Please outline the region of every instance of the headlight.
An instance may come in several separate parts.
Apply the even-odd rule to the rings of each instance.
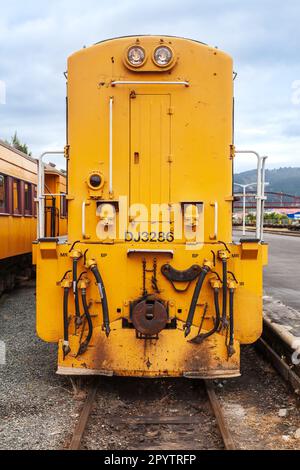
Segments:
[[[102,188],[103,184],[103,178],[101,174],[96,172],[92,174],[91,174],[89,178],[88,183],[89,187],[94,190],[98,190]]]
[[[160,46],[155,50],[154,55],[154,60],[157,66],[163,67],[167,66],[172,62],[173,58],[173,54],[172,50],[168,47],[164,46]]]
[[[142,65],[145,61],[146,56],[145,52],[143,48],[139,46],[132,46],[128,51],[127,58],[129,63],[133,66],[138,67]]]

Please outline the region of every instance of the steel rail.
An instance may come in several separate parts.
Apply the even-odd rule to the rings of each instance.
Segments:
[[[219,430],[226,450],[237,450],[233,439],[229,429],[227,425],[226,420],[218,399],[215,392],[212,382],[208,380],[204,380],[206,390],[214,415],[215,415]]]
[[[300,377],[292,369],[277,353],[264,339],[260,338],[257,344],[257,348],[266,356],[273,366],[279,373],[283,378],[284,380],[290,384],[296,394],[300,395]]]
[[[294,353],[300,352],[299,345],[299,338],[295,337],[295,338],[287,332],[281,331],[274,328],[273,324],[265,319],[264,324],[263,334],[256,344],[257,349],[262,353],[284,379],[292,388],[296,394],[300,395],[300,364],[296,365],[293,361],[293,357]]]
[[[139,416],[122,418],[117,416],[111,418],[111,423],[116,425],[125,424],[129,426],[162,425],[199,425],[199,416],[151,416]],[[91,385],[80,415],[79,420],[75,428],[68,450],[73,451],[79,451],[81,447],[82,442],[87,426],[88,422],[95,400],[98,388],[98,381],[94,380]],[[208,380],[204,380],[204,384],[211,407],[217,422],[218,427],[226,450],[236,450],[235,444],[227,424],[221,407],[213,386],[212,382]]]
[[[71,442],[69,448],[70,451],[76,451],[80,450],[81,444],[86,428],[91,411],[96,397],[98,386],[98,381],[94,381],[90,389],[82,410],[80,416],[79,420],[73,434]]]

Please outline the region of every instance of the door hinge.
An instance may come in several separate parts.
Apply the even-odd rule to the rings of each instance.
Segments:
[[[174,115],[174,111],[175,113],[174,108],[175,107],[169,107],[168,110],[167,114],[170,115]]]
[[[66,145],[64,149],[64,155],[67,160],[71,159],[70,158],[70,146],[68,145]]]
[[[235,157],[235,147],[234,145],[230,145],[230,158],[232,161]]]

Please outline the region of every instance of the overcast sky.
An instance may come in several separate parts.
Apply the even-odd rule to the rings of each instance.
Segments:
[[[35,156],[44,150],[62,148],[65,143],[65,81],[63,73],[66,69],[67,56],[84,46],[112,37],[135,34],[166,34],[188,37],[216,46],[232,55],[238,75],[236,82],[236,146],[242,148],[252,148],[263,154],[269,155],[268,168],[300,165],[300,2],[296,0],[186,0],[182,1],[160,0],[83,0],[25,0],[0,1],[0,80],[6,84],[6,104],[0,104],[0,138],[9,139],[16,129],[20,138],[28,144]],[[252,167],[248,157],[239,157],[238,172]],[[2,86],[0,81],[0,103]]]

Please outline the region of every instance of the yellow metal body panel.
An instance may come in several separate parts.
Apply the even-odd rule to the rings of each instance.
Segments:
[[[75,335],[74,315],[70,314],[70,328],[72,352],[64,361],[60,347],[59,361],[60,373],[71,368],[83,368],[83,374],[94,373],[105,370],[110,370],[119,375],[166,375],[166,370],[171,375],[182,375],[197,371],[204,377],[230,374],[234,376],[239,374],[239,344],[249,344],[254,342],[260,337],[262,330],[262,271],[256,273],[256,266],[262,263],[263,250],[261,245],[258,246],[257,258],[241,262],[242,245],[229,245],[233,256],[229,263],[229,270],[234,272],[239,282],[239,287],[236,292],[235,325],[236,355],[228,361],[224,333],[214,335],[204,346],[192,345],[184,338],[183,325],[186,319],[195,283],[192,284],[186,293],[177,293],[158,270],[158,282],[163,298],[167,299],[170,307],[170,317],[178,319],[178,331],[166,330],[162,333],[166,339],[170,335],[174,347],[171,351],[167,340],[151,342],[150,363],[157,355],[156,348],[160,351],[159,356],[171,364],[171,370],[162,369],[162,362],[156,362],[156,369],[141,371],[143,357],[137,353],[145,342],[136,338],[134,330],[125,330],[120,327],[120,318],[129,318],[129,304],[142,295],[142,262],[145,256],[140,253],[128,258],[127,251],[136,245],[119,244],[103,246],[87,244],[76,246],[83,252],[88,249],[90,258],[96,257],[100,259],[99,266],[103,275],[109,300],[110,314],[113,332],[108,340],[100,329],[103,321],[101,304],[97,288],[90,275],[89,299],[94,326],[94,339],[88,352],[80,358],[76,358],[81,330]],[[47,286],[47,296],[38,289],[37,304],[37,330],[40,337],[49,342],[59,342],[63,336],[62,289],[55,282],[49,283],[49,279],[61,280],[67,268],[71,267],[68,256],[70,245],[58,245],[55,253],[52,246],[43,243],[38,246],[37,256],[37,276],[38,286]],[[175,256],[171,261],[168,255],[159,257],[159,266],[169,262],[178,269],[183,269],[210,256],[211,250],[221,249],[220,245],[211,244],[203,247],[201,251],[187,253],[183,245],[174,245]],[[203,329],[206,333],[212,328],[215,316],[213,305],[212,291],[207,280],[199,299],[194,322],[195,327],[190,339],[197,334],[207,304]],[[122,350],[127,357],[135,356],[137,363],[124,362],[116,352]],[[101,352],[97,350],[100,343],[107,344],[102,360],[110,366],[104,367],[101,361]],[[69,302],[69,311],[74,313],[74,300],[70,293]],[[197,347],[202,352],[197,360],[192,358]],[[147,255],[146,259],[149,267],[153,261],[153,255]],[[50,249],[46,260],[43,245]],[[147,276],[147,284],[151,286],[151,275]],[[80,267],[81,271],[85,270],[81,260]],[[179,368],[176,372],[176,364],[181,364]],[[216,277],[211,273],[210,279]]]
[[[171,154],[170,143],[170,133],[171,117],[168,112],[171,104],[169,95],[136,95],[130,100],[131,110],[131,119],[130,123],[131,137],[130,178],[130,205],[143,202],[149,209],[152,203],[162,204],[170,202],[170,163],[167,158]]]
[[[68,59],[69,155],[68,242],[54,246],[40,242],[36,247],[37,277],[37,328],[39,336],[46,341],[59,343],[58,369],[61,374],[112,374],[150,377],[167,376],[227,377],[239,375],[239,344],[251,344],[260,337],[262,330],[262,268],[266,260],[266,247],[258,243],[232,244],[232,117],[233,105],[232,59],[225,53],[194,41],[177,38],[147,36],[138,38],[122,38],[104,42],[78,52]],[[222,277],[222,264],[218,256],[225,243],[229,246],[228,268],[236,277],[234,317],[235,336],[233,357],[228,357],[227,331],[221,330],[199,345],[189,341],[200,332],[208,332],[213,328],[216,314],[210,281],[217,275],[209,273],[197,303],[191,335],[185,339],[183,329],[188,316],[196,280],[179,293],[161,273],[162,265],[169,264],[177,270],[185,270],[194,265],[203,266],[204,260],[215,261],[214,270]],[[115,217],[117,227],[121,226],[122,214],[133,204],[143,204],[149,212],[153,204],[178,205],[193,203],[192,210],[182,218],[182,224],[190,227],[192,233],[198,226],[201,239],[198,243],[186,243],[186,234],[168,239],[129,240],[120,229],[109,239],[99,239],[99,226],[105,218],[101,204],[110,202],[118,207]],[[86,326],[76,329],[73,294],[69,294],[69,344],[71,352],[63,356],[63,288],[57,284],[72,267],[70,250],[75,241],[77,251],[85,254],[86,261],[95,260],[103,278],[107,294],[112,332],[108,338],[102,330],[103,318],[101,301],[95,280],[90,271],[85,275],[90,279],[87,295],[94,329],[92,339],[86,352],[78,356],[80,343],[87,335]],[[170,329],[163,329],[156,340],[137,338],[135,329],[126,327],[124,321],[130,323],[132,305],[144,294],[143,276],[148,291],[153,297],[162,299],[168,311]],[[157,70],[151,61],[153,50],[162,43],[171,46],[177,58],[168,70]],[[124,54],[135,41],[144,47],[147,57],[146,64],[137,71],[125,65]],[[165,221],[161,212],[155,219],[140,214],[139,224],[129,213],[129,231],[146,225],[146,235],[153,231],[152,223]],[[138,81],[189,82],[189,86],[168,84],[145,84],[141,83],[113,85],[113,81]],[[92,172],[103,175],[105,182],[94,192],[88,183]],[[156,264],[158,292],[153,289],[152,271]],[[79,261],[78,274],[86,270],[83,256]],[[168,230],[174,231],[174,221],[171,217]],[[113,99],[112,116],[109,110]]]

